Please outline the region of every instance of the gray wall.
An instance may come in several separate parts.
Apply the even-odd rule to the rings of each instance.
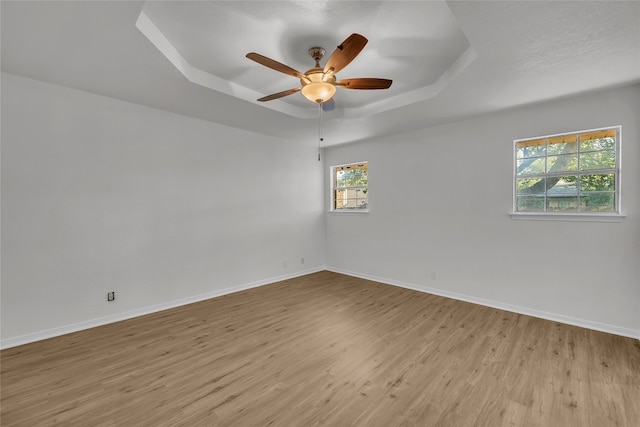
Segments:
[[[640,338],[640,150],[638,124],[640,113],[640,86],[636,85],[525,107],[413,132],[326,149],[325,185],[329,183],[329,166],[360,161],[369,161],[369,214],[326,214],[326,263],[330,269],[534,315]],[[512,205],[513,139],[602,127],[622,124],[622,208],[625,219],[614,223],[514,220],[509,215]],[[325,210],[330,204],[326,190]]]
[[[317,149],[286,143],[279,140],[83,92],[2,73],[2,265],[1,326],[2,346],[9,346],[124,318],[324,268],[324,207],[322,203],[322,166],[317,160]],[[116,302],[106,302],[107,291],[116,291]]]
[[[316,149],[9,74],[2,74],[2,196],[1,347],[5,347],[53,336],[327,268],[408,287],[626,335],[640,337],[640,149],[639,144],[640,86],[620,88],[503,112],[395,136],[325,149],[324,162],[317,162]],[[612,223],[512,220],[511,216],[512,139],[622,124],[622,184],[624,221]],[[369,160],[371,213],[363,215],[328,214],[328,172],[330,165]],[[116,290],[116,301],[108,304],[105,293]]]

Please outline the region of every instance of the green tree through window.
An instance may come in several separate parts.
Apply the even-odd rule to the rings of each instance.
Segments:
[[[362,211],[368,209],[368,163],[359,163],[332,167],[332,210],[336,211],[351,210],[358,210]]]
[[[515,141],[515,189],[514,212],[618,212],[618,162],[620,127],[615,127],[539,138]]]

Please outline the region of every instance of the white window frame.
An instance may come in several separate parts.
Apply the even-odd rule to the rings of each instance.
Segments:
[[[361,161],[359,162],[354,162],[331,166],[329,175],[330,185],[329,184],[330,190],[329,200],[330,204],[328,212],[344,214],[360,214],[369,212],[368,173],[368,161]],[[361,189],[363,188],[367,190],[367,208],[339,209],[335,209],[336,203],[335,199],[336,191],[337,190],[342,188],[347,189]],[[336,187],[336,180],[335,178],[337,169],[353,166],[360,166],[363,165],[367,165],[367,186]]]
[[[513,190],[512,197],[512,209],[510,215],[514,219],[552,220],[571,221],[587,221],[618,222],[625,218],[621,211],[622,190],[621,192],[621,155],[622,129],[621,125],[617,125],[591,129],[574,131],[542,136],[517,139],[513,141],[513,153],[512,157],[513,161],[512,186]],[[595,212],[591,211],[577,212],[559,212],[555,211],[531,212],[517,211],[517,143],[519,142],[540,139],[552,138],[608,130],[616,130],[616,145],[615,149],[616,161],[615,169],[593,170],[589,170],[589,174],[606,173],[615,173],[615,204],[614,211],[608,212]],[[538,176],[554,176],[554,174],[546,172]],[[563,174],[571,174],[574,172],[563,172]],[[580,175],[580,170],[575,173]]]

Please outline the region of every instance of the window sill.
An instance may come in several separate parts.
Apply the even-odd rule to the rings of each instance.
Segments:
[[[518,220],[530,220],[553,221],[585,222],[622,222],[626,215],[617,214],[613,213],[605,214],[575,213],[518,213],[510,212],[511,219]]]
[[[329,214],[346,215],[356,215],[369,214],[369,210],[357,210],[353,209],[355,210],[332,210],[328,211]]]

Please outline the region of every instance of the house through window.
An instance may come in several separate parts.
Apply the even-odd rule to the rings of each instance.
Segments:
[[[528,139],[514,140],[515,161],[514,180],[514,213],[619,213],[619,180],[620,126]]]

